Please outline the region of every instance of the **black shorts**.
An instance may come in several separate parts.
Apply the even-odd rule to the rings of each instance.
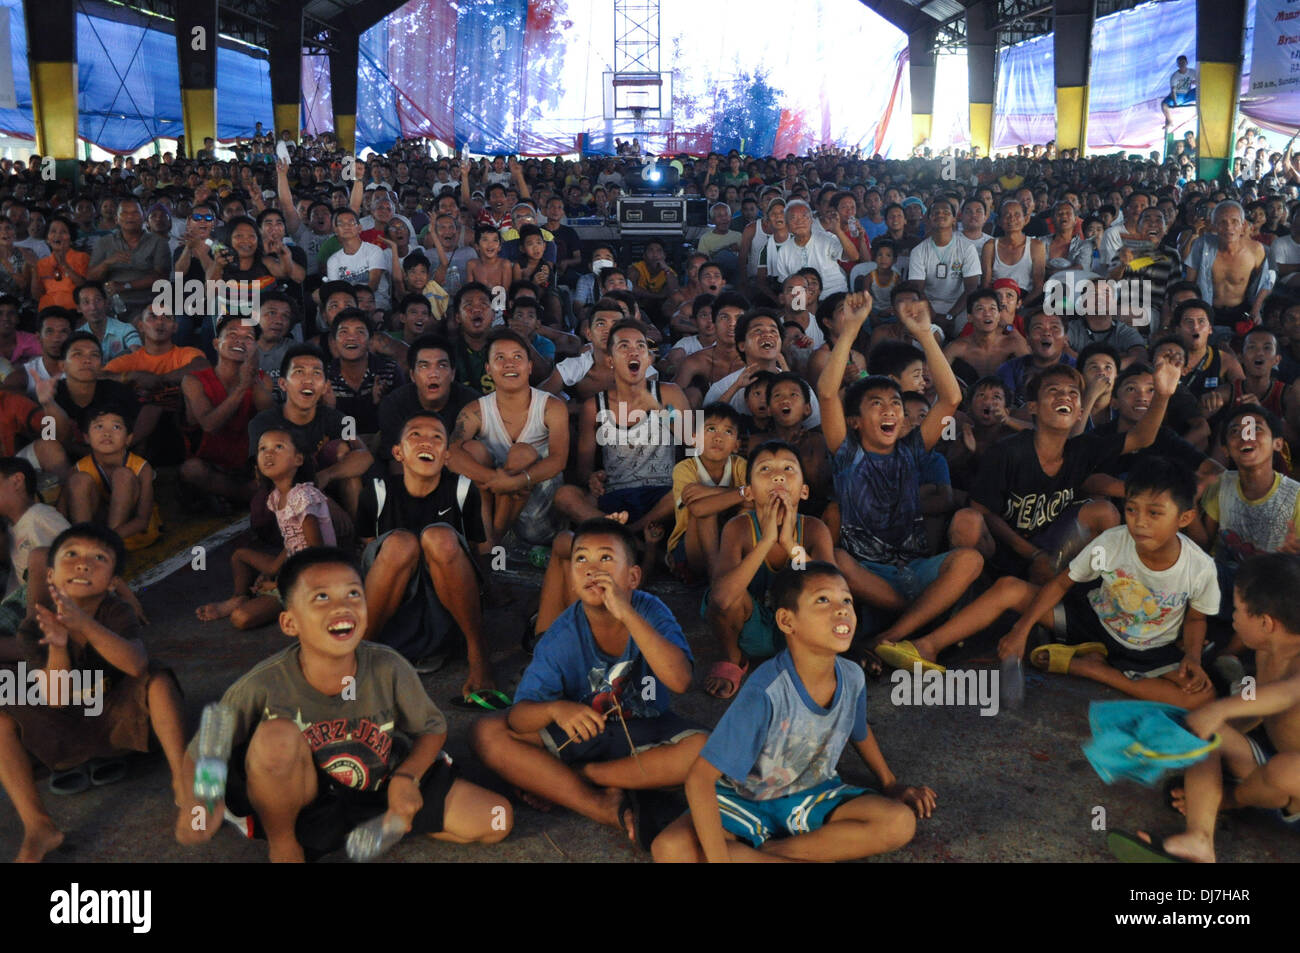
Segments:
[[[317,797],[299,812],[295,826],[295,835],[308,860],[312,861],[343,848],[350,832],[359,825],[388,812],[386,783],[374,791],[357,791],[341,785],[317,767]],[[431,834],[442,831],[445,801],[458,772],[444,750],[422,779],[419,789],[424,803],[413,819],[410,833]],[[247,745],[243,745],[232,752],[229,764],[225,805],[232,813],[251,818],[252,837],[265,840],[265,832],[247,796],[247,777],[245,765]]]
[[[1026,539],[1054,561],[1060,558],[1064,549],[1069,545],[1076,531],[1079,512],[1092,499],[1084,498],[1073,501],[1051,522],[1029,534]],[[1028,578],[1032,561],[1021,556],[1003,543],[998,543],[994,559],[994,567],[999,574]]]
[[[1107,663],[1132,679],[1156,677],[1178,668],[1184,656],[1183,648],[1176,641],[1153,649],[1139,650],[1121,641],[1100,621],[1088,600],[1088,593],[1100,586],[1100,579],[1090,584],[1075,584],[1056,608],[1053,636],[1064,644],[1076,645],[1098,641],[1107,647]]]
[[[588,741],[570,741],[567,733],[554,722],[540,731],[544,746],[564,763],[570,765],[616,760],[631,756],[628,737],[638,753],[657,746],[674,744],[691,735],[706,732],[700,725],[670,711],[666,711],[654,718],[628,718],[626,734],[618,714],[611,712],[607,713],[605,730]]]

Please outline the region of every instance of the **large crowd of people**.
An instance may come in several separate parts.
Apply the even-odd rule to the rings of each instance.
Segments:
[[[461,663],[474,755],[529,804],[557,804],[625,832],[660,860],[849,859],[900,849],[936,807],[936,791],[893,775],[867,719],[866,682],[890,669],[942,671],[950,646],[987,632],[1012,678],[1017,661],[1185,710],[1188,729],[1223,743],[1170,789],[1187,827],[1150,850],[1212,861],[1218,811],[1252,805],[1300,818],[1300,489],[1291,474],[1300,425],[1300,161],[1257,144],[1218,182],[1196,179],[1191,140],[1166,159],[1059,154],[1051,144],[992,159],[953,155],[892,161],[827,147],[802,157],[644,156],[629,142],[613,157],[468,159],[411,139],[361,161],[333,140],[258,133],[227,158],[210,140],[196,156],[82,163],[78,184],[43,179],[39,160],[0,163],[0,502],[10,579],[0,610],[0,661],[47,675],[52,705],[0,704],[0,780],[25,830],[18,860],[39,860],[63,840],[35,782],[38,764],[60,794],[121,778],[123,753],[160,746],[171,769],[181,842],[207,841],[226,819],[267,842],[272,860],[308,860],[338,849],[364,820],[457,843],[502,841],[514,823],[510,799],[460,778],[442,749],[448,726],[418,675]],[[194,608],[204,627],[279,627],[294,642],[253,669],[220,699],[235,727],[223,804],[203,804],[192,789],[201,738],[189,741],[176,676],[148,653],[148,620],[122,575],[128,552],[165,552],[175,521],[200,512],[250,521],[230,557],[227,598]],[[539,604],[521,641],[533,659],[510,697],[498,685],[482,617],[504,557],[542,569]],[[709,227],[697,238],[615,235],[615,211],[653,162],[685,197],[706,199]],[[673,696],[693,689],[730,702],[717,726],[674,713]],[[102,672],[101,711],[54,691],[57,673]],[[698,588],[700,620],[678,619],[654,591],[663,579]],[[850,740],[879,783],[875,791],[844,784],[836,763]]]

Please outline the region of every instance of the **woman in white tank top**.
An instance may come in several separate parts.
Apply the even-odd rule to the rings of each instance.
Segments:
[[[981,283],[988,288],[999,278],[1010,278],[1017,283],[1026,299],[1042,289],[1046,267],[1045,250],[1042,243],[1025,235],[1023,230],[1027,219],[1022,205],[1015,199],[1007,199],[1002,205],[999,214],[999,222],[1005,234],[986,243],[981,252],[983,274]],[[1016,254],[1016,249],[1020,250],[1019,258],[1011,263],[1006,259]]]

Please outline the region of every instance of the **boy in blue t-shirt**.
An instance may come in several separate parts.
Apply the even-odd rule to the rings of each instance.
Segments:
[[[846,297],[842,331],[816,386],[823,407],[822,428],[832,457],[836,495],[840,504],[841,526],[837,560],[855,596],[889,612],[900,613],[892,624],[876,633],[875,655],[889,664],[906,669],[921,658],[906,637],[950,607],[980,575],[984,559],[974,548],[958,548],[933,556],[928,555],[919,476],[926,455],[939,442],[961,400],[960,387],[931,330],[929,305],[923,300],[896,302],[900,323],[919,342],[931,370],[937,398],[924,422],[903,436],[907,427],[901,389],[896,379],[873,374],[848,386],[842,402],[839,393],[852,344],[871,311],[871,295],[857,292]]]
[[[879,854],[905,845],[915,833],[915,817],[930,817],[937,799],[930,788],[904,786],[890,771],[866,720],[865,678],[860,668],[838,656],[850,646],[855,630],[854,600],[844,575],[832,564],[814,560],[801,569],[783,569],[772,583],[777,620],[788,648],[758,668],[745,684],[700,753],[684,784],[691,812],[674,822],[652,843],[657,861],[849,860]],[[835,768],[849,740],[881,783],[883,794],[842,783]]]
[[[704,729],[670,711],[672,693],[684,693],[691,685],[693,658],[681,629],[669,608],[656,596],[637,590],[642,575],[635,554],[635,537],[623,524],[599,517],[580,524],[574,534],[570,567],[571,585],[578,598],[544,633],[516,690],[512,709],[474,722],[472,743],[480,759],[535,803],[555,802],[599,822],[628,830],[630,838],[645,841],[645,832],[635,830],[636,801],[625,792],[680,785],[707,738]]]

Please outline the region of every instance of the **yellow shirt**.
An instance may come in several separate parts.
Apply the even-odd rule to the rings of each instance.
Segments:
[[[675,504],[675,524],[666,546],[670,557],[677,544],[685,534],[689,516],[687,508],[682,501],[682,494],[687,486],[698,483],[708,486],[727,487],[738,487],[744,484],[746,476],[746,462],[743,457],[733,454],[728,461],[720,482],[715,483],[708,476],[697,456],[688,457],[675,465],[672,474],[673,479],[672,492]]]

